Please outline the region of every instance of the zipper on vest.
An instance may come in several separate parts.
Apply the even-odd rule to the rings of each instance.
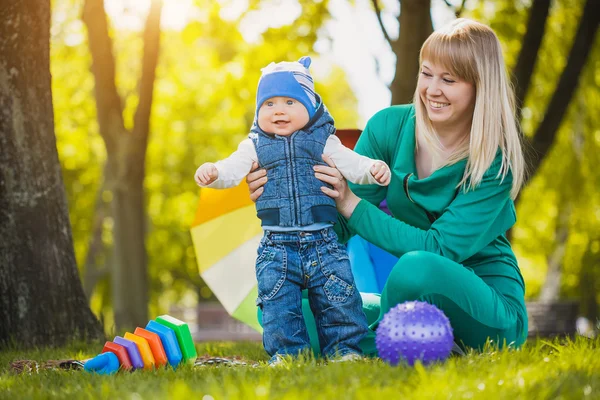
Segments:
[[[403,182],[403,186],[405,193],[407,197],[412,203],[416,205],[424,211],[426,215],[430,222],[431,223],[435,222],[437,218],[430,212],[424,208],[414,202],[414,201],[410,195],[408,188],[408,182],[409,178],[413,175],[413,173],[409,173],[404,177]]]
[[[290,162],[291,184],[294,209],[294,214],[296,221],[293,221],[293,225],[300,225],[299,213],[297,201],[295,191],[295,184],[294,167],[295,169],[294,160],[294,154],[292,154],[292,141],[293,139],[291,135],[286,138],[288,145],[288,150],[290,154]]]

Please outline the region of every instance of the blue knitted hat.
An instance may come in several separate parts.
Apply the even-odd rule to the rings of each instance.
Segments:
[[[262,75],[258,83],[257,96],[257,108],[256,112],[258,115],[258,110],[267,99],[274,97],[287,97],[295,99],[305,106],[311,119],[314,115],[317,107],[313,80],[308,69],[311,63],[311,58],[306,56],[299,59],[298,62],[289,62],[271,63],[262,69]]]

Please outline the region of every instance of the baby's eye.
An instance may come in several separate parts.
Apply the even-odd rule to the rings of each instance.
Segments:
[[[269,101],[265,103],[267,104],[266,105],[270,107],[273,106],[274,103],[270,101]]]
[[[288,98],[287,103],[287,105],[293,105],[294,104],[294,100],[289,100]]]

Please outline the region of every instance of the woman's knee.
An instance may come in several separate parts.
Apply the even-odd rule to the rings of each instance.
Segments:
[[[435,279],[435,270],[438,263],[435,259],[439,257],[432,253],[423,251],[412,251],[401,256],[391,272],[386,285],[392,290],[401,293],[408,299],[415,300],[422,296],[430,293],[429,287],[431,282]]]

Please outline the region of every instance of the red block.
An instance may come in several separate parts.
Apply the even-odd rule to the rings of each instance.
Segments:
[[[159,336],[155,333],[139,327],[138,326],[135,330],[134,334],[140,336],[144,338],[148,341],[149,345],[154,357],[157,366],[167,365],[168,361],[166,355],[162,342]]]
[[[110,352],[114,353],[117,357],[119,361],[121,368],[124,369],[129,370],[133,368],[133,366],[131,362],[126,348],[121,345],[108,341],[107,341],[102,349],[101,353]]]

